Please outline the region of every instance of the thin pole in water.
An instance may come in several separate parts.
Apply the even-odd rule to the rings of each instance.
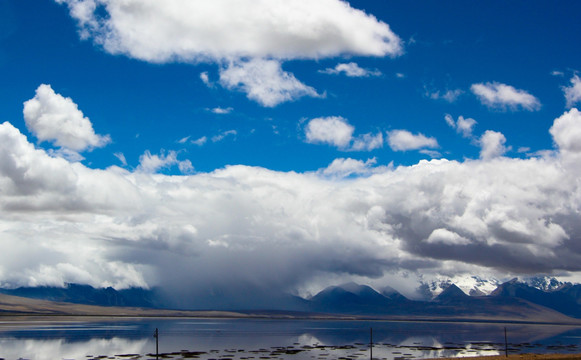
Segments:
[[[506,327],[504,327],[505,343],[505,357],[508,357],[508,348],[507,335],[507,331]]]
[[[371,327],[370,330],[370,360],[373,360],[373,331]]]
[[[159,337],[159,333],[158,328],[156,328],[153,336],[156,340],[156,359],[159,359],[159,349],[158,345]]]

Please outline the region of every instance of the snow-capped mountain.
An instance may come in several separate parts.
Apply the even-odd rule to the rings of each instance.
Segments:
[[[472,296],[484,296],[488,295],[498,287],[503,282],[495,278],[483,278],[478,276],[464,275],[465,276],[459,275],[460,276],[448,277],[441,277],[427,281],[422,281],[418,291],[423,298],[429,300],[436,298],[438,296],[451,285],[454,284],[466,294]]]
[[[543,276],[545,277],[535,277],[523,278],[519,280],[534,288],[545,291],[553,291],[558,289],[567,283],[561,281],[554,277]]]

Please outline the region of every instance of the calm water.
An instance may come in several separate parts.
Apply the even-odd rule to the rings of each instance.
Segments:
[[[0,358],[9,359],[53,360],[58,359],[148,359],[155,358],[155,340],[153,336],[155,329],[159,329],[159,353],[170,359],[260,360],[275,359],[318,360],[339,359],[344,360],[369,359],[370,328],[373,328],[373,358],[391,360],[463,356],[494,355],[504,353],[504,326],[508,331],[509,352],[581,352],[581,328],[561,326],[531,325],[362,321],[242,320],[190,319],[156,320],[133,319],[135,320],[89,322],[0,322]]]

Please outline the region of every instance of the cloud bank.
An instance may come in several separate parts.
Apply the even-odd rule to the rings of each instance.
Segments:
[[[280,172],[257,167],[231,166],[211,172],[184,176],[169,176],[141,171],[132,172],[115,167],[99,170],[51,156],[45,151],[37,148],[16,128],[7,122],[0,125],[0,232],[0,284],[4,286],[33,285],[61,285],[65,282],[82,282],[97,286],[161,286],[170,293],[194,295],[200,300],[225,291],[248,288],[292,292],[328,278],[347,277],[378,279],[400,272],[433,274],[483,271],[522,274],[581,271],[580,225],[581,195],[578,162],[581,152],[581,114],[574,108],[555,120],[551,133],[557,147],[552,157],[516,159],[493,155],[462,162],[442,160],[423,161],[413,166],[374,168],[375,159],[366,162],[338,158],[326,169],[310,173]],[[480,140],[488,150],[505,146],[501,138],[492,133]],[[141,163],[151,169],[174,158],[168,154],[155,162],[151,153]],[[489,150],[490,154],[501,155],[502,151]]]

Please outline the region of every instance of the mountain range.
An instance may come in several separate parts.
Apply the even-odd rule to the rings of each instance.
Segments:
[[[313,314],[327,314],[400,319],[414,318],[435,319],[508,320],[513,321],[572,322],[576,319],[581,319],[581,285],[548,280],[522,281],[514,279],[500,284],[487,294],[482,291],[472,291],[462,288],[451,282],[428,285],[428,289],[437,288],[437,294],[428,300],[410,300],[392,288],[387,287],[378,291],[369,286],[352,283],[327,287],[309,299],[305,299],[290,295],[280,295],[256,302],[256,306],[245,306],[237,309],[235,305],[216,302],[214,307],[208,303],[197,308],[195,304],[178,308],[184,310],[224,310],[253,312],[260,311],[293,312]],[[14,289],[0,289],[0,293],[14,296],[59,302],[110,307],[132,307],[162,309],[176,309],[158,289],[135,289],[116,290],[112,288],[97,289],[87,285],[67,284],[64,288],[52,287],[25,287]],[[489,288],[490,281],[482,282],[485,288]]]

